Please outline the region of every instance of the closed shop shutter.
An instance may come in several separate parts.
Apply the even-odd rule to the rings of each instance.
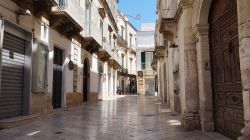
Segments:
[[[25,41],[15,36],[5,32],[4,37],[3,43],[2,60],[2,69],[1,78],[2,76],[1,85],[0,107],[0,119],[8,118],[13,117],[19,116],[23,114],[23,103],[24,81],[24,73],[25,51]]]

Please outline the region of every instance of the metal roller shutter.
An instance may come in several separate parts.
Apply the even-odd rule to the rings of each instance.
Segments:
[[[5,32],[4,35],[3,45],[2,58],[2,70],[1,76],[2,74],[1,86],[0,107],[0,119],[8,118],[13,117],[19,116],[23,114],[23,101],[24,79],[24,73],[25,51],[25,41],[15,36]]]

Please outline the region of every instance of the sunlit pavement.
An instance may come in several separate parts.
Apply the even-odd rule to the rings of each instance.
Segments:
[[[86,103],[82,106],[68,110],[63,109],[54,111],[54,113],[40,118],[32,123],[14,128],[10,129],[0,130],[0,139],[3,140],[76,140],[131,140],[173,140],[212,140],[200,131],[190,131],[186,132],[181,128],[178,114],[170,111],[154,96],[126,96],[122,95],[105,99],[107,100],[90,103]]]

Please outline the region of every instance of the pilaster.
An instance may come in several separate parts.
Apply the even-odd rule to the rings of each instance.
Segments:
[[[238,21],[239,29],[238,27],[239,35],[239,39],[240,43],[239,50],[241,70],[241,74],[243,91],[243,96],[244,114],[245,126],[241,131],[243,136],[240,137],[239,140],[249,140],[250,138],[250,46],[250,1],[248,0],[238,0],[237,3]]]
[[[182,9],[182,16],[181,14],[179,25],[180,23],[183,29],[181,40],[180,49],[183,53],[182,61],[184,60],[181,67],[183,68],[182,72],[184,72],[183,78],[181,79],[182,81],[183,79],[181,88],[183,88],[181,91],[183,95],[182,94],[184,100],[182,103],[184,108],[182,110],[183,114],[182,115],[182,126],[187,130],[197,129],[200,128],[200,122],[199,105],[199,101],[198,80],[197,59],[197,55],[195,43],[195,39],[192,30],[192,15],[193,13],[192,2],[183,0],[181,3]]]
[[[209,30],[209,25],[195,25],[197,26],[193,28],[193,30],[195,37],[196,46],[197,54],[197,61],[199,90],[199,110],[201,127],[202,131],[207,132],[215,131],[214,130],[213,109],[211,80],[210,56],[209,51],[209,38],[208,34]]]

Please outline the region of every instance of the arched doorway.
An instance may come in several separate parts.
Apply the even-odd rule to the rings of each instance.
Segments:
[[[90,69],[89,60],[87,59],[84,60],[83,75],[83,100],[84,102],[88,100],[89,90],[89,83],[90,79],[89,81],[90,73]]]
[[[212,78],[212,85],[214,109],[215,130],[231,138],[236,139],[241,134],[240,131],[244,126],[243,109],[243,103],[242,90],[241,77],[239,57],[239,39],[238,35],[237,12],[237,0],[214,0],[211,7],[210,12],[209,19],[210,27],[209,29],[210,51]]]

